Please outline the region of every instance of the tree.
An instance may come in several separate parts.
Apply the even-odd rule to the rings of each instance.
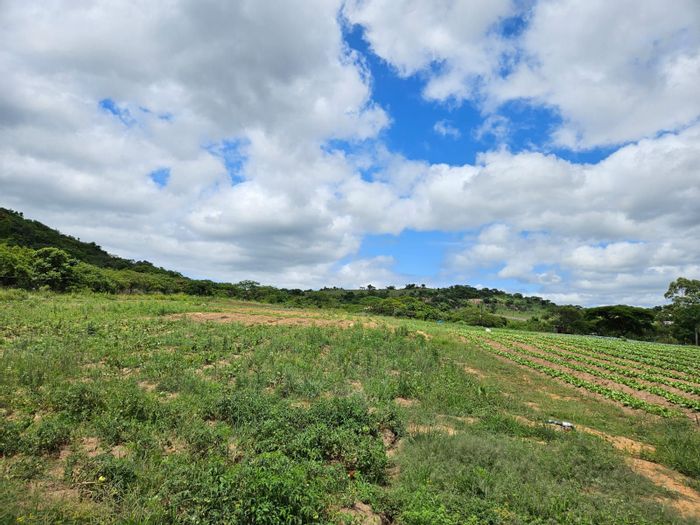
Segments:
[[[586,309],[584,317],[590,323],[593,330],[600,335],[615,336],[631,336],[640,338],[653,330],[653,324],[655,317],[653,311],[644,308],[624,305],[616,305],[612,306],[605,306]]]
[[[668,290],[665,294],[665,298],[670,299],[673,303],[671,308],[673,323],[673,331],[681,340],[689,340],[693,334],[696,346],[700,344],[700,280],[694,280],[681,277],[670,283]]]
[[[31,261],[32,263],[33,250],[19,246],[9,246],[5,244],[0,244],[0,285],[5,286],[10,286],[22,288],[31,288],[32,282]]]
[[[584,311],[579,307],[567,305],[557,309],[556,316],[556,331],[562,333],[586,333],[589,328],[584,318]]]
[[[32,264],[32,272],[36,286],[46,286],[55,291],[65,291],[77,282],[77,275],[75,269],[77,261],[64,251],[53,247],[48,247],[35,251]]]

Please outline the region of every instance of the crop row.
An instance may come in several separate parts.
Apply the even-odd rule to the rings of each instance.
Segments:
[[[630,369],[628,363],[620,363],[627,366],[618,366],[610,362],[610,360],[601,358],[596,352],[582,349],[572,349],[568,348],[562,349],[543,341],[536,342],[537,348],[560,357],[602,368],[610,372],[616,373],[627,377],[639,379],[650,382],[666,385],[691,394],[700,395],[700,386],[693,385],[674,380],[643,368],[636,370]],[[523,343],[532,343],[526,338],[511,336],[504,336],[505,339],[516,342]]]
[[[596,377],[624,385],[639,391],[645,391],[659,396],[674,404],[695,410],[700,412],[700,401],[684,397],[654,385],[650,385],[616,374],[608,373],[588,366],[578,365],[566,359],[561,359],[529,350],[515,345],[504,340],[500,343],[506,343],[509,349],[515,352],[539,359],[543,359],[553,364],[561,366]]]
[[[530,360],[520,355],[499,350],[490,345],[477,335],[469,334],[467,339],[485,350],[510,360],[516,363],[538,371],[572,385],[598,394],[627,406],[665,417],[670,417],[680,415],[677,411],[639,399],[625,392],[605,387],[578,377],[572,374],[543,365]]]
[[[696,356],[677,354],[670,354],[666,352],[649,345],[642,345],[638,343],[626,341],[622,342],[600,339],[596,339],[573,337],[572,342],[574,345],[586,348],[604,349],[617,355],[638,357],[646,359],[651,359],[653,363],[662,366],[669,366],[696,376],[700,374],[700,369],[697,364],[697,360],[700,354]]]
[[[672,375],[676,378],[691,381],[696,383],[700,382],[700,370],[695,363],[689,365],[685,363],[674,362],[670,359],[656,356],[648,352],[642,354],[627,346],[621,347],[602,340],[593,340],[589,338],[567,337],[559,337],[555,339],[552,335],[538,334],[531,334],[530,337],[536,341],[532,346],[537,346],[539,341],[555,341],[557,346],[575,351],[584,350],[612,357],[625,359],[654,367],[665,369],[666,375]]]
[[[574,353],[586,355],[605,361],[617,364],[624,367],[633,367],[646,373],[664,376],[668,378],[678,379],[683,381],[700,384],[700,377],[694,378],[686,373],[679,372],[656,365],[656,366],[635,361],[632,357],[620,357],[606,353],[593,345],[575,345],[566,339],[562,337],[556,339],[550,336],[539,334],[533,334],[519,335],[511,334],[511,337],[515,338],[520,341],[535,346],[547,346],[566,350]]]

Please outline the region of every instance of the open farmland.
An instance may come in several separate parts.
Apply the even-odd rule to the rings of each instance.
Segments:
[[[461,325],[413,321],[184,296],[111,296],[0,291],[0,523],[187,523],[344,524],[583,523],[686,524],[700,521],[700,434],[689,416],[698,385],[692,350],[615,341],[469,329]],[[570,420],[577,428],[569,433],[545,423],[550,418]],[[565,360],[573,367],[561,376]]]
[[[700,414],[700,350],[696,347],[680,346],[592,337],[504,331],[487,331],[474,329],[463,332],[465,339],[483,349],[549,376],[628,406],[663,416],[676,416],[682,413],[696,420]]]

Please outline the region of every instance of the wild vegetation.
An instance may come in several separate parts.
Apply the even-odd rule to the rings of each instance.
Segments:
[[[0,290],[0,523],[346,523],[447,524],[480,523],[692,523],[700,517],[699,435],[692,420],[678,411],[633,410],[584,392],[511,362],[521,332],[477,331],[458,325],[317,310],[300,310],[184,295],[105,295]],[[668,380],[658,385],[698,385],[690,348],[676,355],[674,347],[633,343],[624,349],[603,339],[604,362],[626,370],[641,370]],[[588,339],[532,334],[541,351],[567,341],[561,352],[585,356]],[[551,418],[573,421],[577,429],[567,433],[545,422]],[[508,344],[506,359],[478,341]],[[622,365],[636,358],[640,368]]]

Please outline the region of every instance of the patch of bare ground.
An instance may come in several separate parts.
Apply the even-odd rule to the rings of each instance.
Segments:
[[[397,435],[390,429],[384,428],[381,432],[382,441],[385,447],[387,457],[392,458],[396,456],[399,452],[403,446],[403,440],[399,439]],[[398,474],[398,470],[393,473]]]
[[[415,399],[411,399],[400,397],[398,397],[394,399],[394,403],[402,407],[408,408],[417,405],[419,401]]]
[[[163,448],[164,453],[168,455],[173,454],[177,454],[182,452],[186,450],[187,446],[185,442],[178,438],[169,438]]]
[[[462,367],[463,371],[478,378],[479,379],[483,379],[486,377],[484,373],[474,368],[470,367],[466,365],[462,365]]]
[[[306,400],[295,400],[290,403],[291,407],[299,408],[308,409],[311,405],[310,401]]]
[[[156,390],[157,384],[152,382],[146,381],[141,381],[137,383],[139,387],[143,390],[147,392],[152,392]]]
[[[655,451],[655,447],[623,436],[614,436],[592,428],[581,425],[577,425],[576,428],[581,431],[600,437],[611,444],[617,449],[632,455],[635,456],[639,456],[643,453],[652,453]]]
[[[421,330],[416,330],[414,333],[428,340],[432,339],[432,335],[429,334]]]
[[[86,437],[81,440],[81,450],[90,458],[98,456],[104,452],[101,448],[99,438],[95,437]]]
[[[361,502],[355,502],[351,508],[341,508],[339,512],[341,515],[345,515],[351,517],[353,523],[359,525],[381,525],[389,522],[381,515],[374,512],[371,506]]]
[[[656,485],[664,488],[676,494],[677,498],[673,499],[669,498],[659,498],[659,502],[675,509],[678,513],[687,518],[700,520],[700,493],[688,486],[686,478],[682,475],[665,467],[649,461],[631,457],[626,459],[627,463],[634,472],[645,477]]]
[[[458,434],[458,430],[452,426],[445,424],[440,424],[426,425],[414,424],[412,423],[408,425],[408,430],[410,434],[415,435],[419,434],[436,433],[434,432],[443,433],[452,436]]]
[[[168,392],[162,394],[161,400],[166,401],[172,401],[178,398],[180,394],[177,392]]]
[[[524,405],[535,411],[540,411],[541,409],[540,405],[534,402],[529,401],[525,401],[527,402],[524,402]]]
[[[545,395],[551,399],[555,400],[568,401],[575,401],[576,399],[575,397],[567,396],[563,396],[555,393],[549,392],[545,392]]]
[[[121,368],[120,373],[121,377],[127,378],[139,373],[141,369],[137,367],[135,368],[123,367],[125,368]]]
[[[618,450],[634,456],[639,456],[643,453],[652,453],[656,450],[652,445],[644,443],[622,436],[614,436],[593,428],[578,424],[574,427],[578,431],[594,435],[606,441]],[[529,426],[534,426],[545,423],[540,422],[536,422],[521,416],[515,415],[515,419],[522,424]],[[556,430],[562,430],[562,427],[555,425],[550,426]]]
[[[637,390],[628,386],[617,383],[613,381],[595,376],[591,374],[571,369],[565,366],[553,363],[547,360],[545,355],[539,354],[542,357],[535,357],[531,355],[522,355],[527,359],[533,362],[547,367],[574,375],[579,378],[604,387],[620,391],[647,402],[683,412],[690,417],[694,412],[669,402],[664,398],[654,394],[644,391]],[[509,348],[493,340],[484,339],[485,342],[497,350],[510,354],[518,355],[518,351]],[[601,395],[585,391],[587,393],[599,399],[609,400]],[[528,369],[528,371],[542,375],[543,373],[533,369]],[[535,352],[538,350],[532,346],[525,349]],[[550,378],[564,384],[566,383],[557,379]],[[509,361],[517,365],[522,366],[513,361]],[[622,405],[613,401],[618,406]],[[506,359],[502,356],[496,356],[501,358]]]
[[[349,328],[356,324],[356,321],[341,319],[329,319],[316,316],[318,315],[304,313],[304,315],[290,316],[288,311],[285,316],[276,316],[242,311],[240,312],[195,312],[184,314],[178,314],[170,316],[171,319],[187,319],[198,322],[240,323],[246,325],[253,325],[262,324],[276,326],[335,326],[343,328]],[[364,326],[369,327],[369,323],[362,323]]]
[[[365,391],[361,382],[356,380],[353,380],[348,382],[349,385],[351,390],[355,393],[362,393]]]
[[[120,459],[125,458],[128,454],[128,450],[125,446],[121,445],[117,445],[110,450],[110,454],[114,457],[118,459]]]
[[[451,420],[459,421],[465,424],[474,424],[478,422],[478,418],[471,416],[462,416],[444,415],[440,415],[437,417],[441,418]]]
[[[39,501],[45,503],[48,501],[65,501],[78,502],[80,499],[80,492],[75,488],[68,484],[64,481],[65,465],[65,459],[69,456],[71,452],[69,447],[63,447],[59,453],[59,457],[58,461],[52,461],[49,467],[46,471],[47,478],[30,482],[27,487],[30,493],[36,494],[40,496]]]

